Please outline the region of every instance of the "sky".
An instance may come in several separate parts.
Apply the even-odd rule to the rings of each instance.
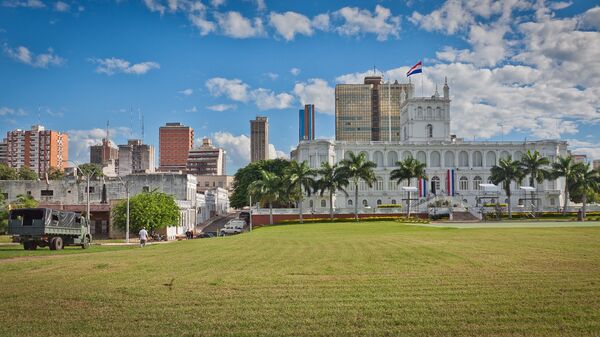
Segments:
[[[451,95],[452,133],[469,140],[527,140],[560,138],[568,141],[573,152],[600,159],[600,1],[556,1],[530,0],[372,1],[175,0],[63,1],[34,0],[0,0],[0,133],[37,124],[70,134],[69,158],[81,162],[89,162],[89,146],[99,143],[109,123],[110,138],[118,145],[143,136],[144,141],[158,148],[158,128],[168,122],[179,122],[193,127],[198,144],[206,136],[227,151],[229,175],[249,162],[249,121],[259,115],[269,117],[271,156],[287,157],[298,141],[298,110],[306,103],[316,104],[316,138],[334,139],[334,88],[337,83],[361,83],[365,74],[379,72],[388,80],[406,82],[406,70],[419,61],[423,61],[423,75],[414,75],[417,92],[431,95],[447,76]]]

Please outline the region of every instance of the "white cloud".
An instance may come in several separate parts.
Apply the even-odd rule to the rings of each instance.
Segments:
[[[265,0],[254,0],[255,3],[258,11],[262,11],[266,10],[267,7],[266,6]]]
[[[42,8],[46,7],[44,3],[42,1],[38,0],[6,0],[2,2],[2,6],[7,7],[11,7],[15,8],[15,7],[36,8]]]
[[[184,110],[186,113],[195,112],[197,112],[198,111],[196,106],[193,106]]]
[[[215,105],[209,106],[206,108],[213,111],[221,112],[229,110],[233,110],[237,108],[238,107],[234,104],[219,104]]]
[[[278,74],[272,72],[268,72],[263,75],[267,76],[267,77],[272,80],[276,80],[279,76]]]
[[[225,0],[211,0],[210,2],[212,6],[216,8],[217,7],[221,6],[225,4]]]
[[[591,29],[600,30],[600,6],[591,9],[585,12],[581,17],[580,22],[580,26],[585,29]]]
[[[298,76],[300,73],[302,71],[298,68],[295,67],[290,69],[290,73],[295,76]]]
[[[313,31],[311,21],[305,16],[296,12],[288,11],[289,12],[281,13],[271,12],[269,18],[269,24],[274,27],[279,35],[283,37],[286,41],[290,41],[294,39],[296,34],[300,34],[308,36],[312,35]]]
[[[283,151],[277,150],[273,144],[269,144],[269,159],[279,159],[277,158],[285,159],[289,159],[289,155]]]
[[[570,149],[572,153],[583,154],[587,155],[588,159],[592,160],[596,159],[596,160],[600,159],[600,144],[583,141],[575,139],[567,139],[568,144]]]
[[[302,105],[307,104],[314,104],[317,112],[331,115],[335,114],[335,92],[334,88],[329,86],[326,80],[315,78],[317,79],[310,79],[306,82],[296,83],[294,87],[294,92]]]
[[[227,152],[226,156],[228,164],[228,168],[234,172],[239,168],[246,166],[250,161],[250,138],[243,134],[237,136],[227,132],[219,131],[211,135],[215,145],[222,148]],[[284,152],[276,149],[273,144],[269,144],[269,159],[282,158],[287,159],[290,157]]]
[[[214,15],[221,31],[224,35],[235,38],[248,38],[262,36],[264,35],[264,30],[262,20],[259,18],[255,18],[253,23],[250,19],[243,17],[239,12],[232,11],[225,13],[215,13]]]
[[[7,56],[19,62],[38,68],[47,68],[50,66],[60,66],[64,64],[66,60],[61,57],[54,54],[54,50],[50,47],[46,53],[36,55],[27,48],[23,46],[21,46],[14,48],[10,48],[5,43],[4,47],[4,51]]]
[[[325,13],[317,15],[312,19],[312,26],[316,29],[324,31],[328,31],[330,28],[330,17],[328,13]]]
[[[66,132],[69,137],[69,158],[74,161],[80,163],[89,162],[90,158],[89,150],[90,146],[100,144],[102,139],[106,137],[106,129],[98,128],[82,130],[69,130]],[[111,139],[127,137],[131,134],[131,130],[126,127],[109,128]]]
[[[260,110],[279,109],[283,109],[289,107],[294,102],[294,97],[287,93],[281,93],[277,94],[269,89],[260,88],[251,90],[249,85],[238,79],[212,78],[207,81],[206,85],[211,95],[216,97],[225,96],[234,101],[245,102],[253,101]]]
[[[22,108],[16,109],[5,107],[0,107],[0,116],[6,116],[10,115],[15,116],[24,116],[28,114]]]
[[[105,74],[110,75],[117,73],[131,74],[140,75],[145,74],[153,69],[159,69],[160,65],[156,62],[143,62],[135,64],[131,64],[130,62],[125,60],[112,57],[103,59],[93,58],[88,60],[98,65],[95,72]]]
[[[335,29],[342,35],[353,36],[368,33],[376,34],[377,40],[382,41],[387,40],[389,36],[399,38],[400,26],[400,17],[392,15],[390,10],[382,6],[377,5],[373,14],[368,9],[362,9],[355,7],[344,7],[334,13],[337,18],[343,19],[344,24]]]
[[[179,91],[179,93],[185,95],[185,96],[189,96],[193,94],[193,89],[189,88],[188,88],[186,89],[185,89],[181,91]]]
[[[55,3],[54,8],[56,11],[61,12],[69,12],[70,10],[70,5],[62,1],[59,1]]]

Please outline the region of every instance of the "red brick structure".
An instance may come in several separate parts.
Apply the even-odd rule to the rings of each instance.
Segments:
[[[166,125],[159,128],[159,171],[165,172],[172,171],[185,171],[188,159],[189,150],[193,148],[194,138],[194,130],[190,127],[183,125],[180,123],[166,123]]]

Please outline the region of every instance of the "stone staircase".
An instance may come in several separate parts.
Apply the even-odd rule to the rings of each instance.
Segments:
[[[479,222],[480,220],[479,218],[474,215],[470,212],[466,211],[453,211],[452,214],[452,220],[450,221],[457,222]]]

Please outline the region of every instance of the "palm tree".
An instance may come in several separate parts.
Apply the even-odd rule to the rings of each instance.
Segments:
[[[571,156],[565,157],[558,157],[556,162],[552,164],[552,174],[554,178],[563,177],[565,178],[564,197],[563,215],[566,215],[568,201],[569,199],[569,187],[572,183],[575,177],[576,168],[576,164],[573,160]]]
[[[273,222],[272,206],[274,202],[279,201],[285,198],[286,194],[284,190],[284,179],[272,172],[260,170],[261,178],[255,181],[249,185],[249,193],[254,197],[261,202],[269,205],[269,222],[272,226]]]
[[[338,190],[342,191],[347,197],[348,195],[344,188],[349,185],[349,179],[344,175],[343,168],[338,166],[337,164],[331,165],[327,162],[323,162],[320,169],[316,172],[320,175],[320,179],[316,181],[315,188],[315,192],[320,191],[320,194],[322,197],[325,191],[329,191],[330,219],[333,219],[334,216],[333,211],[333,194]]]
[[[355,221],[358,221],[358,184],[361,179],[371,188],[376,179],[373,169],[377,166],[374,162],[367,160],[365,154],[361,153],[356,156],[352,151],[348,152],[349,158],[345,159],[340,162],[343,174],[347,177],[348,180],[351,180],[355,189]]]
[[[311,190],[314,186],[315,182],[314,178],[316,175],[316,171],[310,168],[310,167],[306,161],[299,163],[296,161],[291,161],[286,173],[286,178],[289,184],[291,199],[295,201],[297,204],[299,212],[299,218],[301,223],[303,223],[303,210],[302,203],[304,198],[304,194],[307,193],[309,197],[311,194]]]
[[[491,169],[491,178],[492,182],[496,185],[502,183],[502,187],[504,190],[508,199],[508,209],[509,219],[512,219],[511,186],[512,181],[521,182],[523,177],[523,173],[521,170],[519,161],[513,161],[510,156],[507,158],[501,158],[498,165],[493,166]]]
[[[526,154],[522,157],[520,161],[520,165],[523,175],[529,175],[529,187],[535,187],[534,182],[541,183],[546,179],[550,177],[550,172],[544,168],[550,164],[548,158],[544,157],[536,150],[532,153],[529,149]],[[531,194],[532,201],[533,203],[534,192],[532,189]]]
[[[574,174],[572,184],[568,189],[576,190],[581,193],[582,197],[582,215],[585,220],[586,215],[587,197],[588,193],[592,192],[596,192],[600,191],[600,170],[590,170],[590,164],[579,163],[574,165]]]
[[[411,157],[409,157],[401,161],[395,162],[398,168],[391,171],[390,176],[390,180],[396,180],[397,184],[401,184],[402,181],[406,180],[409,187],[412,178],[422,179],[420,178],[427,179],[426,172],[425,173],[426,164],[419,161]],[[410,190],[407,205],[407,217],[410,217]]]

